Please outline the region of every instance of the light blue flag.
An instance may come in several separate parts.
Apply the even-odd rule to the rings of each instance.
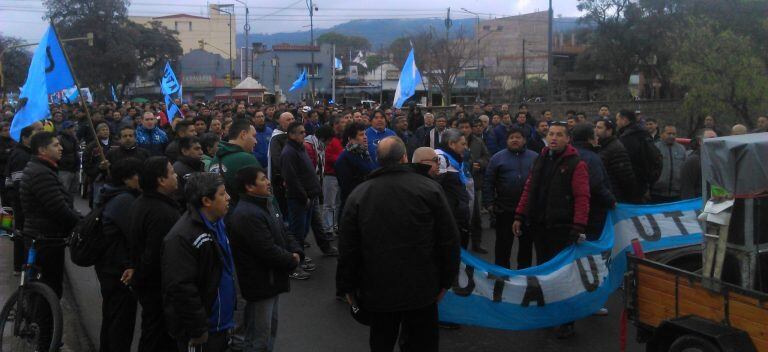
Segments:
[[[294,81],[291,87],[290,86],[289,92],[302,88],[308,83],[307,74],[307,69],[305,68],[299,76],[295,82]]]
[[[160,83],[161,89],[165,96],[166,110],[168,121],[171,123],[176,114],[180,112],[179,108],[172,99],[172,95],[178,93],[178,96],[181,97],[181,86],[176,77],[169,62],[167,62],[165,67],[163,76]]]
[[[167,62],[165,67],[163,76],[161,82],[161,89],[164,95],[171,95],[178,92],[180,88],[180,85],[171,67],[169,62]]]
[[[414,49],[412,48],[402,69],[397,87],[395,92],[393,106],[400,109],[406,101],[415,94],[416,88],[421,82],[422,80],[420,73],[416,65],[414,55]]]
[[[113,85],[111,85],[111,93],[113,101],[116,102],[118,101],[115,91],[115,89]]]
[[[13,120],[10,132],[13,139],[19,142],[21,130],[37,121],[44,119],[50,115],[48,104],[48,95],[76,85],[75,83],[62,49],[59,44],[55,31],[52,25],[46,31],[33,55],[23,90],[19,98],[20,107]]]
[[[337,70],[343,70],[342,60],[335,57],[334,58],[334,68]]]

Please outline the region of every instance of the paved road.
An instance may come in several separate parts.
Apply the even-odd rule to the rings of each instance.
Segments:
[[[336,258],[322,258],[317,247],[308,248],[308,254],[314,258],[318,268],[310,280],[292,283],[292,291],[281,296],[279,327],[276,351],[316,351],[321,352],[344,351],[367,351],[367,329],[350,318],[347,305],[334,300],[334,280]],[[557,340],[549,329],[526,331],[507,331],[473,327],[463,327],[458,330],[442,330],[440,336],[441,351],[473,352],[488,351],[532,351],[541,352],[568,351],[611,352],[618,351],[619,327],[620,293],[612,295],[608,303],[610,315],[606,317],[590,317],[576,323],[576,336],[566,341]],[[88,334],[98,346],[98,330],[100,322],[101,304],[98,282],[92,268],[80,268],[68,263],[67,270]],[[635,330],[630,324],[628,336],[628,352],[643,352],[644,347],[634,342]],[[488,249],[493,247],[493,230],[486,230],[484,236]],[[77,205],[79,209],[86,210],[86,204],[78,200]]]

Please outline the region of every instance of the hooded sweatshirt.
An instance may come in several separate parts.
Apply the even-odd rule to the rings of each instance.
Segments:
[[[219,143],[219,148],[217,154],[211,162],[208,171],[223,174],[225,181],[226,189],[232,198],[234,203],[236,201],[237,193],[235,185],[235,176],[237,171],[246,166],[253,166],[262,167],[253,154],[244,150],[240,146],[227,142],[223,141]]]

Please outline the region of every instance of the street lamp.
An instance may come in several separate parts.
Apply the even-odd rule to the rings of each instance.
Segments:
[[[230,77],[229,84],[231,89],[232,85],[232,81],[231,78],[234,73],[233,68],[232,45],[233,45],[232,40],[232,17],[234,10],[234,4],[227,4],[223,5],[211,5],[211,9],[212,9],[221,13],[227,14],[229,17],[229,25],[228,23],[229,31],[229,55],[228,53],[229,59],[229,73]],[[232,11],[228,12],[220,9],[223,7],[231,7]]]

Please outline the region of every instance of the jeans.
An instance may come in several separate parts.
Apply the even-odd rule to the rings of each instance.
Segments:
[[[322,191],[324,196],[323,201],[323,210],[324,232],[332,232],[337,228],[339,215],[340,195],[338,180],[334,175],[326,175],[323,179]]]
[[[402,335],[400,346],[400,352],[437,352],[439,348],[438,317],[437,304],[433,303],[429,306],[409,311],[395,312],[371,312],[371,319],[369,343],[372,352],[392,352],[398,339],[398,335]]]
[[[288,228],[288,232],[294,235],[299,243],[299,244],[303,245],[309,230],[309,228],[315,202],[311,198],[309,201],[292,198],[288,198],[287,201],[288,214],[287,219],[289,225]]]
[[[76,195],[79,190],[78,184],[77,173],[70,171],[58,171],[58,177],[60,181],[64,186],[64,187],[70,195]]]
[[[245,338],[242,352],[271,352],[273,349],[277,332],[278,322],[278,317],[279,295],[258,301],[247,301],[244,312]]]

